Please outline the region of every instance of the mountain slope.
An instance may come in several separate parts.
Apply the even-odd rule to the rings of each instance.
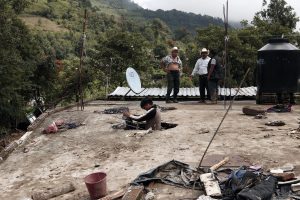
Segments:
[[[106,14],[121,15],[129,18],[134,21],[138,21],[141,23],[148,20],[152,20],[158,18],[165,22],[170,28],[174,33],[174,31],[182,28],[186,29],[190,32],[195,33],[196,29],[203,27],[207,27],[209,24],[222,26],[223,24],[222,19],[206,15],[197,15],[193,13],[188,13],[180,11],[174,9],[169,11],[165,11],[160,9],[155,11],[144,9],[135,3],[129,0],[91,0],[92,5],[98,8],[101,12],[105,12]]]

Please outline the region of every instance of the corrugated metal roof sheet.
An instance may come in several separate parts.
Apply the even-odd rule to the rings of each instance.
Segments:
[[[126,96],[127,97],[143,97],[147,96],[158,97],[165,97],[167,90],[167,88],[143,88],[143,90],[140,94],[136,94],[127,87],[117,87],[113,93],[109,94],[109,97],[124,97],[127,92],[130,91]],[[180,90],[178,94],[178,97],[200,97],[199,87],[194,87],[192,88],[180,88]],[[252,86],[250,87],[241,88],[237,96],[238,97],[254,97],[256,96],[257,88]],[[238,88],[219,88],[218,92],[220,97],[221,96],[227,96],[227,97],[236,95],[237,89]]]

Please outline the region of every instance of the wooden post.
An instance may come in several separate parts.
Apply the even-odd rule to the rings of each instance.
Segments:
[[[83,91],[82,80],[82,73],[83,61],[84,51],[84,47],[86,38],[85,31],[86,33],[87,17],[87,11],[85,8],[84,17],[83,29],[82,40],[80,54],[80,58],[79,75],[79,103],[82,111],[83,109],[84,111]]]

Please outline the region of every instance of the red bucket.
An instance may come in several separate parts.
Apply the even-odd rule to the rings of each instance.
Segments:
[[[85,177],[84,180],[85,183],[89,193],[92,200],[101,198],[106,196],[107,195],[106,176],[107,176],[106,173],[102,172],[96,172],[98,173],[93,173]]]

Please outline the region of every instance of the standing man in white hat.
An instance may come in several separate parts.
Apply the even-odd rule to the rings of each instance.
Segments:
[[[208,69],[208,64],[211,58],[208,55],[208,50],[205,48],[204,47],[201,51],[201,58],[198,59],[196,63],[192,73],[190,76],[190,78],[196,74],[200,75],[199,76],[199,83],[200,99],[199,103],[205,103],[205,90],[206,88],[207,95],[207,99],[211,100],[210,99],[210,93],[208,87],[208,72],[207,67]]]
[[[162,65],[161,66],[167,74],[167,86],[166,103],[171,103],[170,96],[170,95],[173,89],[173,102],[178,104],[177,95],[179,91],[180,83],[180,72],[182,64],[182,62],[179,57],[178,55],[178,51],[179,51],[178,47],[173,47],[171,50],[171,55],[169,55],[163,58],[160,65]]]

